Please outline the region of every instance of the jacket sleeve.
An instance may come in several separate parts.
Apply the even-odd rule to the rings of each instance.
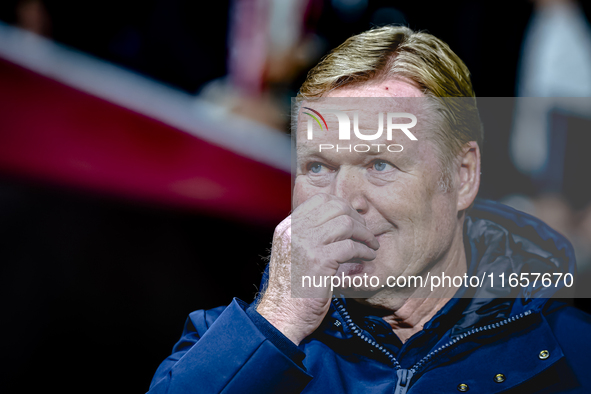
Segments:
[[[159,367],[152,381],[148,394],[231,393],[300,393],[312,378],[294,356],[278,348],[276,338],[269,338],[259,328],[261,322],[256,323],[247,313],[248,304],[236,299],[211,323],[205,311],[193,312],[187,320],[181,340],[176,344],[171,355]]]

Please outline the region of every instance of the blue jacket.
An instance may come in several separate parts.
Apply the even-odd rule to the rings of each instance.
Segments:
[[[180,341],[173,347],[173,353],[159,366],[148,393],[365,393],[498,393],[591,393],[591,317],[557,299],[550,299],[556,292],[569,291],[567,287],[544,287],[539,280],[536,286],[510,288],[497,285],[463,289],[465,297],[452,299],[417,333],[403,344],[383,320],[358,303],[335,297],[328,313],[320,327],[297,347],[256,312],[254,307],[236,299],[227,307],[196,311],[190,314]],[[488,201],[478,201],[464,223],[464,238],[470,275],[493,274],[519,272],[574,273],[575,258],[571,245],[566,239],[537,219],[503,205]]]

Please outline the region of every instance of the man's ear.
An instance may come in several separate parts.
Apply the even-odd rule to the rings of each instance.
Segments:
[[[458,195],[458,201],[457,206],[458,212],[468,209],[475,199],[478,192],[480,183],[481,163],[480,150],[478,145],[474,140],[464,146],[458,157],[460,166],[458,168],[459,172]]]

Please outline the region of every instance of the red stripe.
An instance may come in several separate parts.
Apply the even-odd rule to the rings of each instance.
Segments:
[[[289,214],[291,178],[289,174],[213,145],[165,124],[64,85],[0,59],[0,167],[0,171],[50,182],[79,187],[132,199],[148,201],[252,221],[276,224]]]
[[[322,120],[325,125],[325,126],[328,132],[328,127],[326,122],[322,115],[317,111],[311,108],[307,107],[302,107],[309,110],[317,114]]]

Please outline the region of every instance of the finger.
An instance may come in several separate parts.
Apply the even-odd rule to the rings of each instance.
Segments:
[[[298,212],[298,216],[300,215],[307,218],[313,226],[319,226],[339,216],[346,215],[363,225],[366,225],[365,220],[362,215],[357,212],[351,205],[342,198],[326,194],[317,194],[302,204],[303,208]]]
[[[355,209],[351,205],[351,204],[340,198],[336,197],[335,196],[335,200],[331,200],[330,205],[336,205],[335,210],[342,213],[342,215],[346,215],[350,217],[362,225],[366,227],[366,222],[364,217]]]
[[[292,219],[290,215],[277,225],[274,232],[275,235],[281,235],[285,233],[287,231],[291,229],[291,223]]]
[[[324,193],[318,193],[309,198],[302,203],[293,210],[293,213],[298,212],[304,215],[310,212],[318,207],[327,203],[332,200],[332,196],[328,194]]]
[[[324,224],[321,229],[324,230],[324,238],[323,243],[326,244],[348,239],[352,239],[356,241],[361,242],[375,250],[379,249],[379,242],[373,233],[364,225],[355,220],[351,216],[342,215]]]
[[[348,239],[346,240],[338,241],[325,246],[325,250],[331,259],[339,263],[344,263],[354,259],[364,260],[367,261],[375,259],[377,256],[377,252],[362,243]]]

